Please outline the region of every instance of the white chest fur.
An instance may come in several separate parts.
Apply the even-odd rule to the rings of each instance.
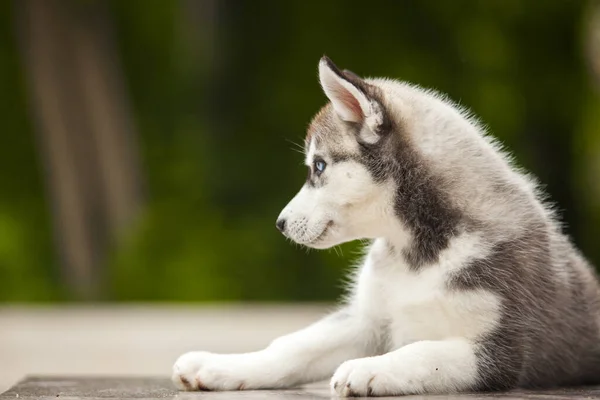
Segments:
[[[357,312],[370,319],[375,318],[380,326],[385,326],[393,349],[421,340],[439,340],[456,337],[474,338],[487,332],[497,323],[499,316],[500,300],[494,293],[480,289],[474,290],[460,290],[448,288],[446,283],[449,274],[465,267],[470,259],[485,256],[485,248],[476,237],[464,235],[454,239],[449,247],[440,256],[438,264],[424,267],[419,272],[411,271],[404,263],[401,256],[391,250],[384,240],[378,240],[373,244],[360,273],[353,299]]]

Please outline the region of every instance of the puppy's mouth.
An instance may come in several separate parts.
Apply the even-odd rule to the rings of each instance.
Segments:
[[[317,245],[323,240],[329,231],[330,229],[334,224],[333,220],[330,220],[326,225],[322,232],[313,240],[308,243],[304,245],[309,246]]]

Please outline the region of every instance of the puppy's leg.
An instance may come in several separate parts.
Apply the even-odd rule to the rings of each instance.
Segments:
[[[343,309],[304,329],[277,339],[268,347],[261,351],[243,354],[216,354],[204,352],[196,352],[186,353],[178,359],[173,368],[173,381],[180,388],[186,390],[228,390],[282,388],[329,378],[341,363],[354,358],[374,355],[377,348],[373,326]]]
[[[406,395],[413,394],[448,393],[471,390],[476,387],[479,375],[477,357],[473,344],[465,339],[458,338],[453,340],[435,341],[421,341],[413,343],[392,352],[379,356],[351,360],[344,363],[337,369],[331,381],[331,388],[334,395],[345,397]]]

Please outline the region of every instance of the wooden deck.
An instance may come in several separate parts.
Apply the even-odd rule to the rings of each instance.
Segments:
[[[217,392],[179,392],[174,389],[169,379],[165,378],[128,378],[120,377],[116,378],[100,377],[95,378],[85,377],[34,377],[24,379],[8,391],[0,395],[0,400],[11,399],[54,399],[59,398],[64,400],[93,399],[156,399],[175,398],[185,400],[197,399],[208,400],[253,400],[257,399],[280,400],[331,399],[329,391],[326,384],[317,384],[291,390],[265,391]],[[600,387],[592,388],[564,389],[544,391],[514,391],[501,393],[425,396],[404,396],[403,399],[416,399],[427,398],[448,400],[501,398],[506,399],[589,399],[600,398]]]

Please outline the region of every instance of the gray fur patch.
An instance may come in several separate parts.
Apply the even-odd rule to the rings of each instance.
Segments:
[[[413,241],[410,247],[404,250],[404,258],[414,271],[423,266],[435,263],[438,259],[440,252],[447,248],[451,238],[460,233],[466,225],[467,218],[454,208],[442,190],[444,184],[439,177],[432,174],[426,163],[404,135],[403,128],[387,117],[379,132],[381,139],[375,144],[361,143],[361,162],[367,167],[376,181],[393,180],[396,185],[396,193],[394,207],[397,215],[413,232]],[[375,98],[381,104],[385,104],[378,90],[365,90],[371,98]],[[354,129],[360,130],[360,126]]]
[[[600,310],[597,300],[597,287],[588,267],[581,258],[572,256],[573,248],[564,237],[551,242],[548,225],[541,224],[530,228],[523,236],[496,245],[488,257],[473,261],[448,281],[449,288],[456,290],[468,290],[483,289],[496,293],[502,300],[502,315],[496,329],[478,340],[477,352],[479,373],[479,383],[473,390],[498,390],[519,387],[534,388],[599,383],[600,379],[600,333],[598,329],[598,317]],[[560,282],[558,270],[567,276],[567,282]],[[557,257],[552,257],[553,252],[558,251]]]

